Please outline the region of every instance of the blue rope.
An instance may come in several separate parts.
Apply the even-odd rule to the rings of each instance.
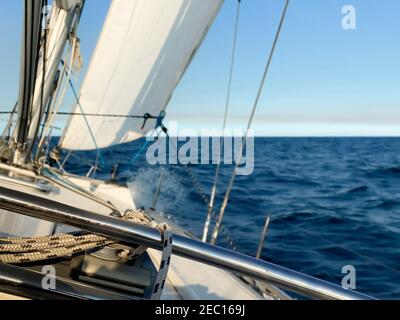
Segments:
[[[141,148],[132,159],[131,162],[131,164],[135,162],[137,160],[147,147],[149,145],[150,141],[146,138],[146,140],[142,147]]]
[[[142,147],[140,149],[133,158],[132,157],[131,164],[132,164],[137,160],[146,149],[150,143],[150,139],[146,138],[146,140]],[[166,112],[162,110],[156,120],[155,130],[159,129],[157,128],[162,128],[164,127],[163,122],[166,116]],[[158,133],[157,138],[158,138],[161,133],[162,132]]]
[[[163,126],[163,122],[166,116],[166,112],[165,111],[161,111],[159,115],[156,120],[156,124],[155,129],[156,129]]]

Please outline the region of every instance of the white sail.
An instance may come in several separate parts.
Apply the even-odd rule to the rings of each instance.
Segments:
[[[155,127],[156,120],[150,119],[144,123],[144,119],[103,116],[96,115],[129,115],[142,116],[146,114],[157,116],[166,108],[173,92],[219,10],[223,0],[113,0],[80,93],[80,103],[83,111],[88,116],[76,115],[71,117],[60,142],[62,148],[73,150],[88,150],[128,142],[140,138]],[[76,105],[74,113],[81,113],[80,105]]]

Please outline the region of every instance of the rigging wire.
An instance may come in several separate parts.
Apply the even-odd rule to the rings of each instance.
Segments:
[[[224,119],[223,121],[222,134],[224,134],[226,127],[229,108],[231,96],[231,91],[232,83],[236,52],[238,34],[240,18],[241,0],[238,0],[237,5],[236,17],[234,31],[233,40],[233,44],[229,76],[225,106]],[[213,187],[211,191],[210,200],[208,204],[208,210],[206,220],[204,226],[202,240],[203,242],[207,242],[207,239],[209,231],[209,227],[211,222],[212,212],[214,208],[214,204],[220,172],[220,168],[221,162],[219,161],[216,168]],[[219,148],[221,153],[223,137],[220,138],[221,142]]]
[[[10,116],[6,126],[2,134],[2,139],[8,144],[11,137],[11,129],[13,126],[13,119],[18,105],[18,101],[17,101],[14,106],[11,112],[0,112],[0,115],[7,114],[11,115]]]
[[[67,116],[78,116],[95,117],[126,118],[143,119],[147,119],[158,120],[160,116],[156,116],[146,113],[148,114],[142,115],[134,115],[112,114],[107,114],[89,113],[67,112],[46,112],[46,114],[56,115]],[[15,111],[0,111],[0,115],[9,115],[15,113]]]
[[[75,112],[58,112],[57,115],[72,116],[77,116],[96,117],[101,117],[120,118],[125,118],[144,119],[151,119],[156,120],[160,117],[158,116],[154,116],[149,114],[141,115],[132,115],[112,114],[106,114],[88,113],[84,114]]]
[[[224,215],[237,174],[237,170],[239,166],[243,156],[242,154],[248,137],[259,102],[267,77],[277,43],[278,42],[285,19],[290,0],[286,0],[286,1],[279,24],[278,28],[276,32],[273,44],[269,54],[267,62],[261,82],[251,113],[248,123],[245,135],[243,138],[243,141],[241,145],[239,155],[234,169],[226,192],[223,201],[217,221],[212,235],[211,241],[212,245],[216,243],[221,223],[223,219]]]
[[[69,73],[66,69],[71,67],[72,59],[74,52],[74,47],[72,42],[71,42],[68,49],[67,58],[69,55],[70,59],[69,65],[68,63],[63,64],[63,69],[61,74],[56,85],[57,91],[52,100],[52,105],[50,105],[49,110],[56,110],[56,112],[50,112],[47,114],[48,118],[45,124],[41,139],[39,143],[37,152],[36,157],[36,161],[39,160],[40,154],[40,150],[42,150],[44,144],[47,143],[45,154],[45,160],[49,152],[50,146],[50,142],[52,134],[54,127],[53,125],[56,113],[60,107],[66,92],[68,84],[66,81],[61,90],[60,85],[64,82],[64,78],[66,75],[69,80]]]
[[[91,136],[93,142],[95,146],[98,157],[102,165],[105,166],[105,162],[100,149],[98,145],[94,134],[91,128],[88,120],[85,114],[78,95],[72,82],[71,79],[68,79],[68,82],[71,88],[75,99],[80,110],[82,114],[87,127]]]

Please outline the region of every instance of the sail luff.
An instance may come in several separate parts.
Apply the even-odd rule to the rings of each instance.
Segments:
[[[33,100],[31,125],[28,134],[28,140],[32,148],[32,146],[37,136],[40,125],[45,112],[45,107],[55,91],[56,87],[55,81],[58,76],[59,68],[65,49],[69,37],[71,37],[71,29],[75,21],[75,17],[82,5],[82,0],[69,0],[71,7],[65,6],[69,10],[65,10],[59,6],[58,2],[55,2],[49,22],[49,33],[47,41],[47,48],[43,52],[40,62],[37,74],[35,93]],[[44,52],[46,52],[46,59],[43,61]],[[45,62],[45,68],[42,67]]]
[[[84,112],[88,114],[151,115],[156,117],[165,109],[174,91],[222,5],[223,0],[113,0],[80,92],[80,102]],[[95,144],[82,115],[75,115],[70,118],[59,145],[65,149],[78,150],[95,149],[95,145],[101,148],[134,140],[140,138],[155,127],[156,119],[150,119],[145,122],[141,119],[110,117],[86,117],[96,140]],[[76,106],[73,112],[80,113],[80,109]]]

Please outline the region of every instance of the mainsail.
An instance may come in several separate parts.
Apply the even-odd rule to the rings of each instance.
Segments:
[[[89,150],[132,141],[141,137],[154,128],[156,124],[156,119],[127,118],[119,116],[132,115],[139,116],[150,115],[156,117],[165,109],[176,87],[219,10],[224,0],[113,0],[80,92],[79,100],[60,141],[61,148],[73,150]]]

